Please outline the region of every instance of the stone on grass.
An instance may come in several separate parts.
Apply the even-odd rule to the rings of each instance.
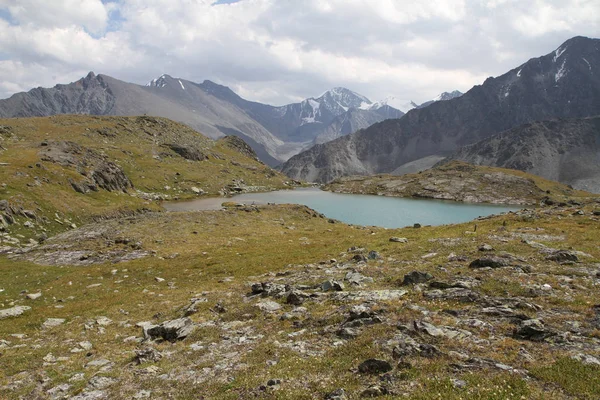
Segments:
[[[161,339],[173,342],[179,340],[183,340],[193,332],[196,327],[190,318],[182,318],[173,320],[166,321],[159,325],[144,326],[143,328],[144,337],[152,340]]]
[[[151,347],[147,347],[147,348],[136,350],[134,359],[137,364],[140,364],[148,362],[158,362],[162,357],[162,353]]]
[[[267,299],[260,302],[255,305],[261,310],[267,312],[274,312],[279,310],[283,307],[280,304],[272,300]]]
[[[408,239],[407,238],[395,237],[390,237],[389,240],[390,242],[403,243],[408,243]]]
[[[542,321],[538,319],[530,319],[528,320],[522,321],[520,327],[515,331],[514,336],[518,338],[523,339],[534,341],[542,341],[547,338],[554,335],[554,333],[545,327]]]
[[[54,327],[61,325],[65,322],[65,319],[59,318],[49,318],[42,324],[42,328],[46,329]]]
[[[17,306],[7,309],[0,310],[0,320],[5,318],[14,317],[22,315],[25,311],[27,311],[31,309],[31,307],[27,306]]]
[[[370,374],[377,374],[389,372],[393,369],[392,365],[388,361],[377,359],[367,359],[361,363],[358,367],[358,371],[361,373]]]
[[[469,268],[498,268],[505,267],[510,265],[510,259],[499,257],[491,256],[489,257],[483,257],[475,260],[470,263]]]
[[[479,252],[480,251],[485,252],[493,251],[494,249],[491,245],[487,244],[483,244],[478,247]]]
[[[321,284],[321,289],[324,291],[343,291],[344,287],[343,283],[333,280],[327,280]]]
[[[298,290],[292,290],[287,294],[286,299],[287,304],[296,305],[301,305],[309,296],[303,292],[302,292]]]
[[[36,293],[31,293],[26,295],[26,298],[31,300],[35,300],[41,297],[42,295],[42,293],[40,292]]]
[[[325,400],[345,400],[349,399],[347,397],[344,389],[341,388],[329,393],[325,396]]]
[[[573,252],[565,250],[556,250],[548,256],[546,258],[547,260],[559,262],[560,263],[575,262],[579,261],[577,255]]]
[[[420,283],[424,283],[434,278],[431,274],[427,272],[413,271],[408,274],[405,275],[403,280],[402,285],[411,285]]]

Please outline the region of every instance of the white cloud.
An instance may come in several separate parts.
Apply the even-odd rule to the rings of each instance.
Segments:
[[[197,81],[210,79],[231,87],[246,98],[276,104],[316,95],[333,86],[346,86],[375,100],[392,95],[402,100],[426,101],[442,91],[457,89],[464,91],[487,77],[500,74],[532,58],[549,52],[574,35],[600,36],[597,0],[534,0],[527,2],[512,0],[432,0],[428,2],[389,0],[304,0],[300,1],[246,0],[231,4],[212,6],[213,0],[127,0],[105,3],[99,0],[0,0],[0,8],[11,15],[11,23],[0,20],[0,98],[38,85],[53,86],[57,79],[74,80],[91,70],[128,81],[143,83],[163,73]],[[106,32],[109,27],[118,26],[116,31]],[[111,16],[119,16],[119,21],[110,21]]]
[[[114,3],[103,4],[101,0],[0,0],[0,6],[7,7],[13,18],[23,25],[28,25],[34,27],[65,27],[75,25],[79,25],[93,33],[101,33],[104,29],[108,21],[108,13],[110,9],[116,7]]]

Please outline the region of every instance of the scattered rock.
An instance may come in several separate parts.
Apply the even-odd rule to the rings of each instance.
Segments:
[[[571,358],[580,362],[585,365],[593,365],[600,366],[600,360],[597,358],[593,356],[581,353],[579,353],[572,356],[571,357]]]
[[[117,380],[116,379],[104,376],[98,376],[98,375],[91,378],[88,383],[90,387],[100,390],[105,389],[111,386],[117,382]]]
[[[361,393],[361,397],[366,398],[370,398],[382,396],[391,394],[389,390],[384,386],[383,386],[375,384],[370,386],[362,392]]]
[[[542,341],[547,338],[554,335],[554,332],[547,329],[544,325],[541,320],[537,319],[529,319],[521,322],[520,326],[516,331],[515,329],[514,335],[516,338],[529,340],[534,341]]]
[[[267,312],[274,312],[279,310],[283,307],[280,304],[272,300],[264,300],[260,302],[255,305],[261,310]]]
[[[36,293],[30,293],[26,295],[26,298],[31,300],[35,300],[41,297],[42,295],[41,291]]]
[[[352,259],[354,261],[357,263],[363,262],[365,263],[368,261],[366,256],[365,256],[362,254],[357,254],[353,256]]]
[[[158,362],[162,357],[162,353],[151,347],[147,347],[147,348],[136,350],[134,360],[138,364],[142,364],[148,362]]]
[[[343,283],[333,280],[328,280],[321,284],[321,289],[326,292],[331,290],[334,291],[343,291],[344,287]]]
[[[480,258],[471,262],[469,266],[471,268],[499,268],[509,266],[511,265],[511,260],[507,258],[503,257],[493,256],[486,257]]]
[[[337,331],[337,336],[344,339],[353,339],[357,337],[360,333],[358,329],[349,327],[344,327]]]
[[[483,244],[478,247],[479,252],[480,251],[483,252],[487,252],[494,251],[494,249],[491,245],[487,244]]]
[[[65,322],[65,319],[57,318],[49,318],[42,324],[42,328],[45,329],[46,329],[54,327],[61,325]]]
[[[85,391],[75,396],[70,398],[70,400],[102,400],[107,398],[107,393],[104,391],[98,390],[95,390],[91,391]]]
[[[14,317],[22,315],[25,311],[31,310],[31,307],[27,306],[16,306],[11,308],[7,309],[0,310],[0,320],[5,318]]]
[[[329,393],[325,395],[325,400],[348,400],[348,397],[347,397],[344,389],[341,388]]]
[[[380,253],[376,251],[372,250],[368,253],[367,257],[369,260],[373,260],[380,259],[381,257]]]
[[[408,243],[408,239],[407,238],[395,237],[390,237],[389,241],[391,242],[404,243]]]
[[[358,272],[354,271],[351,271],[346,274],[344,279],[352,285],[359,286],[364,283],[371,283],[373,282],[373,278],[369,277],[367,277]]]
[[[555,261],[559,263],[578,262],[579,260],[576,254],[573,252],[565,250],[556,250],[546,257],[546,260]]]
[[[427,272],[413,271],[408,274],[405,275],[403,281],[402,280],[402,285],[410,285],[427,282],[428,281],[434,278],[431,274]]]
[[[103,316],[96,318],[96,323],[101,326],[107,326],[111,324],[112,324],[113,321],[110,319],[104,316]]]
[[[296,305],[301,305],[309,296],[305,293],[299,290],[292,290],[287,294],[286,298],[286,302],[287,304]]]
[[[481,298],[480,294],[472,290],[459,287],[453,288],[445,290],[433,290],[427,291],[423,293],[423,297],[429,300],[449,300],[463,302],[468,303],[473,302],[479,302]]]
[[[144,337],[151,340],[161,339],[173,342],[175,341],[184,339],[195,330],[195,326],[190,318],[181,318],[173,320],[166,321],[159,325],[146,326],[142,328],[143,330]]]
[[[361,373],[370,374],[377,374],[389,372],[393,369],[392,365],[388,361],[377,359],[367,359],[361,363],[358,367],[358,371]]]

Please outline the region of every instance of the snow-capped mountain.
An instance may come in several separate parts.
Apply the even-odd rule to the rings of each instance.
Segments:
[[[462,96],[462,92],[457,90],[450,92],[444,92],[435,97],[434,99],[420,104],[418,104],[413,101],[408,101],[402,100],[394,96],[390,96],[374,103],[363,103],[360,108],[367,110],[376,110],[384,106],[392,107],[405,113],[416,108],[423,108],[437,101],[444,101],[453,99]]]
[[[436,101],[425,107],[412,110],[404,117],[385,121],[313,148],[293,157],[282,166],[282,171],[292,178],[326,182],[344,175],[363,174],[392,173],[408,163],[434,156],[446,156],[463,146],[475,143],[505,131],[538,121],[560,118],[582,118],[600,115],[600,39],[574,37],[546,55],[532,59],[498,77],[490,77],[461,96],[448,101]],[[586,163],[577,162],[564,169],[558,168],[561,172],[558,181],[581,184],[581,179],[590,180]],[[550,140],[559,140],[557,144],[542,147],[549,150],[539,159],[564,161],[568,157],[579,157],[576,152],[568,155],[557,136],[549,135]],[[510,146],[501,145],[489,158],[499,165],[516,152]],[[516,135],[524,140],[516,145],[520,149],[536,149],[541,146],[529,139],[534,137],[543,139],[541,135],[524,136]],[[553,170],[554,164],[545,166],[539,173],[543,176]],[[586,147],[577,145],[572,148],[580,149]],[[556,149],[558,156],[550,157]],[[558,179],[548,174],[550,179]]]

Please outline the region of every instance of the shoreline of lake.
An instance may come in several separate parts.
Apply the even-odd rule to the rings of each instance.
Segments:
[[[420,199],[360,194],[343,194],[326,191],[316,188],[301,188],[297,189],[258,193],[249,193],[237,195],[227,198],[207,198],[188,201],[162,203],[163,207],[169,212],[198,211],[214,211],[223,209],[222,204],[226,202],[261,205],[270,203],[281,204],[299,204],[307,206],[328,217],[350,224],[366,226],[379,226],[387,228],[397,228],[412,225],[416,223],[424,225],[440,225],[465,222],[473,220],[479,217],[520,210],[524,207],[520,205],[507,205],[459,202],[447,200]]]

